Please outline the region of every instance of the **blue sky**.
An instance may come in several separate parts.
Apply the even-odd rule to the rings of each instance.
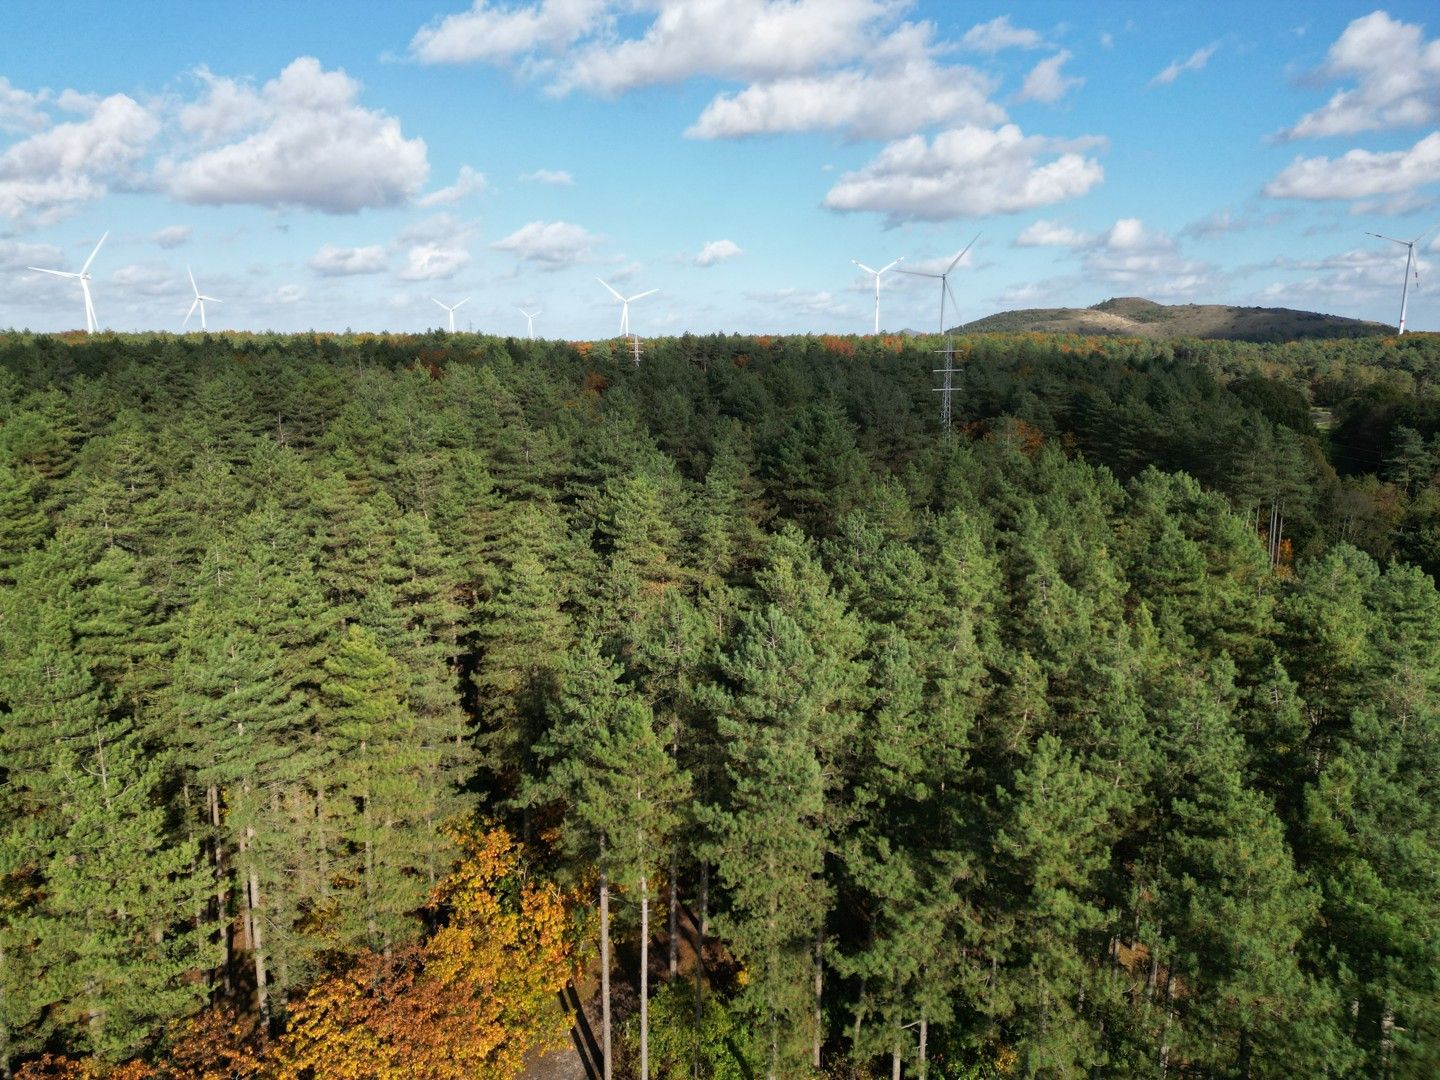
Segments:
[[[447,318],[431,297],[455,304],[461,329],[523,334],[527,307],[541,336],[595,339],[615,332],[620,307],[594,279],[603,276],[625,295],[658,289],[631,310],[636,332],[868,332],[874,318],[872,284],[849,260],[933,269],[981,234],[953,278],[962,320],[1013,307],[1089,305],[1112,296],[1294,307],[1394,322],[1406,251],[1365,235],[1367,229],[1407,239],[1440,224],[1440,16],[1432,3],[1029,3],[1009,6],[869,0],[590,0],[115,5],[7,0],[0,58],[0,325],[56,331],[84,325],[78,288],[25,266],[78,270],[102,232],[111,233],[91,270],[99,323],[114,330],[179,329],[191,299],[187,264],[208,295],[211,328],[424,331]],[[883,278],[882,327],[935,327],[935,283],[892,273]],[[1440,331],[1440,239],[1423,239],[1408,327]]]

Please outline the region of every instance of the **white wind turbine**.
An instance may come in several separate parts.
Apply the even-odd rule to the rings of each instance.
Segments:
[[[194,294],[194,299],[185,318],[182,328],[186,325],[198,306],[201,320],[202,331],[207,331],[208,327],[206,322],[205,301],[218,303],[223,302],[217,298],[203,295],[199,293],[191,268],[187,265],[187,270]]]
[[[867,273],[873,275],[875,287],[875,303],[874,332],[877,336],[879,332],[880,292],[880,279],[883,274],[898,265],[904,258],[900,257],[878,270],[873,269],[864,264],[852,259],[852,263]]]
[[[92,279],[89,270],[91,265],[108,235],[108,229],[78,273],[31,267],[26,269],[58,276],[78,279],[81,286],[84,300],[87,333],[93,334],[97,328],[97,324],[89,284]]]
[[[433,301],[448,312],[449,318],[448,328],[449,332],[454,333],[456,329],[455,324],[454,314],[457,309],[467,303],[470,298],[468,297],[459,302],[453,306],[447,305],[432,297]]]
[[[955,299],[948,283],[948,276],[964,256],[978,239],[980,233],[954,257],[945,272],[939,274],[902,268],[898,272],[920,276],[940,279],[941,284],[940,326],[939,331],[942,335],[945,331],[945,298],[948,293],[958,312],[958,303]]]
[[[1398,334],[1402,335],[1405,331],[1407,300],[1408,302],[1408,287],[1414,265],[1414,251],[1416,244],[1430,231],[1428,230],[1409,241],[1397,239],[1367,231],[1367,235],[1397,243],[1407,248],[1407,260],[1402,287],[1402,300],[1398,328]],[[1418,285],[1418,268],[1414,272]]]
[[[630,303],[659,291],[658,289],[653,289],[628,297],[624,297],[605,281],[597,277],[597,279],[616,299],[622,303],[622,309],[619,334],[629,336],[630,330],[628,315],[628,309]]]
[[[534,336],[533,319],[537,316],[542,313],[540,309],[532,314],[523,310],[524,309],[516,308],[527,319],[528,333],[529,340],[534,340]]]

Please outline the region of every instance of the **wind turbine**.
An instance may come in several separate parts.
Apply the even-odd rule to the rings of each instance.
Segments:
[[[880,277],[904,259],[900,257],[878,270],[873,269],[858,261],[852,259],[852,263],[864,271],[874,276],[875,282],[875,309],[874,332],[877,336],[879,332],[880,290]]]
[[[97,330],[96,319],[89,284],[92,279],[89,270],[91,265],[108,235],[107,229],[79,273],[32,267],[26,269],[58,276],[78,279],[81,286],[84,300],[87,333],[92,334]]]
[[[1414,247],[1430,230],[1426,231],[1409,241],[1400,240],[1371,232],[1366,233],[1371,236],[1399,244],[1407,248],[1407,260],[1402,287],[1402,300],[1398,328],[1398,334],[1402,335],[1405,331],[1407,300],[1408,302],[1408,285],[1411,277],[1414,260]],[[1414,270],[1415,276],[1418,284],[1418,270]]]
[[[630,303],[659,291],[658,289],[653,289],[628,297],[624,297],[605,281],[597,277],[597,279],[616,299],[622,303],[622,309],[619,334],[630,336],[630,329],[628,315],[628,308]]]
[[[437,299],[432,298],[433,302],[445,309],[449,314],[449,320],[448,329],[450,333],[455,333],[455,323],[454,312],[471,298],[467,297],[458,303],[452,306],[443,303]]]
[[[199,293],[191,268],[187,264],[187,273],[190,279],[194,293],[194,299],[181,327],[186,326],[198,305],[203,332],[208,330],[204,305],[206,301],[218,303],[222,302],[217,298],[206,296]]]
[[[901,268],[898,272],[914,275],[940,279],[941,285],[940,327],[939,331],[942,335],[945,331],[945,298],[948,293],[958,312],[958,303],[955,299],[948,283],[948,277],[959,262],[979,238],[978,233],[975,238],[960,251],[951,262],[945,272],[938,274]],[[878,277],[877,279],[877,296],[878,294]]]
[[[533,319],[541,313],[541,310],[531,313],[525,311],[522,309],[516,308],[527,319],[528,331],[528,336],[530,340],[534,340]]]

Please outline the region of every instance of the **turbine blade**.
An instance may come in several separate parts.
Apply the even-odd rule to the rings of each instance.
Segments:
[[[886,272],[895,267],[902,259],[895,259],[877,272],[877,276]]]
[[[958,318],[958,301],[955,297],[953,292],[950,287],[947,279],[944,283],[946,291],[949,295],[952,304],[955,308],[955,314]]]
[[[878,272],[857,260],[852,260],[852,262],[864,271],[873,275],[878,275]]]
[[[81,274],[86,273],[89,269],[104,242],[108,236],[108,229],[102,236],[82,268]]]
[[[40,268],[30,267],[26,268],[30,270],[50,274],[56,276],[71,278],[77,278],[81,275],[71,272],[64,272]]]
[[[218,298],[204,295],[200,295],[196,298],[202,301],[219,303],[224,302]]]
[[[79,280],[81,285],[85,304],[88,333],[94,333],[97,323],[88,281],[85,277],[81,276]]]
[[[470,297],[467,297],[461,301],[454,306],[455,310],[462,306],[469,301]]]
[[[658,292],[658,287],[624,299],[626,303],[632,302],[652,294]]]
[[[908,274],[914,276],[921,276],[931,278],[940,278],[944,275],[927,272],[900,268],[897,272]]]
[[[193,300],[182,324],[182,328],[188,325],[189,320],[193,315],[196,308],[200,303],[199,296],[194,300]]]
[[[193,276],[193,271],[187,264],[187,274],[192,285],[192,289],[197,297],[199,296],[198,287]]]
[[[446,310],[450,310],[448,307],[437,299],[432,297],[432,301]]]
[[[954,259],[947,270],[946,274],[953,270],[958,263],[970,249],[979,238],[981,234],[977,233],[970,243],[966,245]]]
[[[619,301],[624,302],[625,298],[618,293],[615,289],[602,279],[596,278],[596,280],[600,283]]]
[[[1387,240],[1407,247],[1411,245],[1412,241],[1406,241],[1371,232],[1368,232],[1367,235]]]

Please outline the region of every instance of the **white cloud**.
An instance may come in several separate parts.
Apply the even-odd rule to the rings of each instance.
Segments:
[[[1173,240],[1164,233],[1147,228],[1139,218],[1121,218],[1087,250],[1082,263],[1084,280],[1104,283],[1117,289],[1153,298],[1194,298],[1199,294],[1217,289],[1222,279],[1210,263],[1185,258],[1178,250]]]
[[[469,251],[462,247],[437,244],[420,244],[406,250],[406,262],[398,276],[405,281],[438,280],[452,277],[472,260]]]
[[[851,308],[828,291],[803,290],[789,287],[775,290],[746,293],[746,298],[754,302],[778,306],[794,314],[806,316],[830,316],[851,315]]]
[[[1139,218],[1125,218],[1117,220],[1102,241],[1102,246],[1110,251],[1142,251],[1169,250],[1174,244],[1163,234],[1147,230]]]
[[[1060,68],[1073,56],[1069,50],[1062,51],[1038,63],[1027,75],[1018,94],[1018,101],[1035,100],[1046,104],[1057,102],[1071,90],[1080,87],[1086,80],[1082,77],[1065,75]]]
[[[424,183],[429,172],[424,140],[404,138],[396,118],[356,105],[360,84],[341,71],[326,71],[314,57],[300,57],[257,93],[233,81],[210,76],[209,96],[182,123],[208,141],[249,134],[185,160],[163,162],[159,173],[172,194],[183,201],[208,204],[254,204],[272,207],[300,207],[334,213],[352,213],[366,207],[396,205],[409,200]]]
[[[873,47],[877,26],[887,21],[893,8],[881,0],[658,0],[656,17],[640,38],[618,41],[598,40],[567,57],[557,73],[558,90],[579,89],[610,95],[647,85],[680,81],[700,74],[747,81],[779,79],[808,73],[858,57]]]
[[[575,182],[569,171],[545,169],[541,168],[531,173],[521,175],[520,180],[554,186],[572,186]]]
[[[1422,26],[1395,21],[1386,12],[1378,10],[1351,22],[1331,47],[1320,73],[1334,79],[1354,79],[1354,88],[1337,91],[1324,106],[1305,115],[1294,126],[1281,134],[1284,139],[1353,134],[1364,131],[1434,123],[1440,116],[1440,38],[1425,42]]]
[[[158,246],[164,249],[171,249],[184,245],[189,239],[193,230],[190,225],[173,225],[162,228],[151,236],[151,240]]]
[[[1276,259],[1272,265],[1277,269],[1305,271],[1311,275],[1298,281],[1274,282],[1262,289],[1260,295],[1267,303],[1312,307],[1353,307],[1363,304],[1393,300],[1397,303],[1405,265],[1405,254],[1403,249],[1377,241],[1374,248],[1356,248],[1317,259]],[[1416,271],[1427,274],[1432,268],[1427,261],[1417,258]]]
[[[1409,194],[1440,179],[1440,130],[1423,138],[1408,150],[1384,152],[1353,150],[1333,159],[1327,157],[1297,158],[1265,186],[1264,193],[1273,197],[1312,200],[1340,200]]]
[[[1100,144],[1095,138],[1067,141],[1025,135],[1013,124],[993,130],[970,126],[940,132],[930,144],[920,135],[890,143],[876,157],[859,170],[842,175],[823,200],[827,208],[844,211],[872,211],[884,213],[892,224],[908,220],[947,220],[956,217],[1018,212],[1081,196],[1103,180],[1103,167],[1083,152]]]
[[[1220,49],[1220,43],[1216,42],[1196,50],[1186,60],[1173,62],[1157,74],[1151,81],[1151,86],[1172,84],[1183,73],[1200,71],[1204,69],[1213,55]]]
[[[1027,247],[1053,246],[1075,248],[1085,247],[1095,242],[1095,237],[1055,221],[1037,220],[1027,227],[1019,234],[1014,242],[1016,246]]]
[[[417,199],[416,205],[422,207],[454,204],[474,195],[484,193],[489,186],[484,174],[467,165],[462,165],[455,183]]]
[[[160,129],[160,123],[151,112],[126,95],[119,94],[83,104],[91,107],[85,119],[57,124],[9,146],[0,157],[0,216],[18,219],[33,217],[41,223],[53,222],[73,211],[80,203],[102,197],[112,183],[130,181],[135,167]]]
[[[600,239],[580,226],[561,221],[548,223],[533,221],[491,245],[494,249],[513,253],[519,260],[537,263],[544,269],[556,269],[582,262],[593,261],[592,247]]]
[[[1004,111],[987,99],[994,89],[993,80],[970,67],[939,67],[928,56],[919,55],[878,70],[846,69],[752,85],[734,94],[716,96],[685,134],[697,138],[724,138],[817,130],[842,130],[854,138],[891,138],[942,123],[996,124],[1005,121]]]
[[[120,266],[111,273],[110,282],[124,287],[127,293],[134,293],[151,297],[169,295],[179,296],[183,293],[182,281],[169,266],[153,263],[133,263]]]
[[[693,261],[696,266],[705,267],[740,256],[744,252],[738,245],[728,239],[707,242]]]
[[[289,284],[278,287],[267,299],[271,303],[286,305],[293,305],[302,299],[305,295],[305,290],[301,285]]]
[[[47,113],[40,107],[49,97],[48,92],[29,93],[12,85],[4,76],[0,76],[0,131],[15,133],[36,132],[46,127],[50,121]]]
[[[62,269],[64,254],[60,248],[49,244],[33,244],[0,237],[0,271],[18,271],[30,266],[39,266],[50,269]],[[59,281],[46,274],[49,281]]]
[[[384,248],[379,245],[345,248],[325,243],[308,262],[309,267],[321,276],[345,276],[369,274],[382,272],[388,267],[389,258]]]
[[[523,6],[502,8],[485,0],[476,0],[469,11],[443,17],[418,31],[410,43],[410,54],[423,63],[502,62],[538,49],[557,52],[604,23],[610,4],[605,0],[548,0]]]
[[[396,238],[396,245],[432,243],[441,243],[451,246],[459,246],[467,242],[475,233],[475,223],[462,220],[451,214],[442,212],[413,222],[401,231]]]
[[[974,26],[962,37],[962,44],[971,49],[992,54],[1010,48],[1034,49],[1043,46],[1043,40],[1040,34],[1034,30],[1012,26],[1008,14]]]

